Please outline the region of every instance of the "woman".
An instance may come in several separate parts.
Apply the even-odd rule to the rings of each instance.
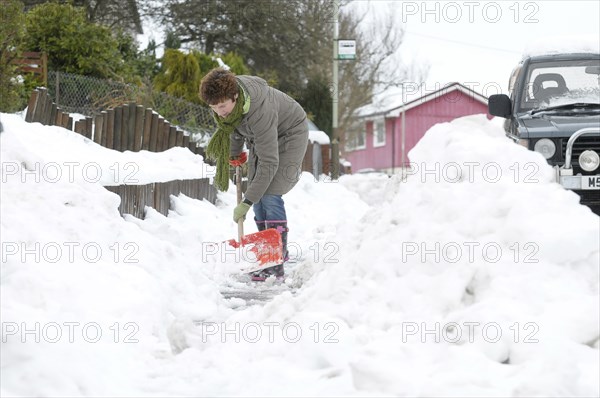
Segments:
[[[282,196],[291,190],[298,181],[308,142],[308,126],[305,112],[297,102],[286,94],[268,85],[262,78],[250,76],[236,76],[231,72],[222,68],[215,68],[202,79],[200,86],[200,97],[212,108],[218,128],[208,145],[206,152],[207,157],[217,160],[217,173],[215,182],[218,189],[227,191],[229,180],[229,165],[237,166],[249,161],[248,185],[242,202],[235,207],[232,220],[237,223],[239,219],[244,218],[252,205],[259,232],[268,228],[276,228],[282,236],[284,261],[288,260],[287,249],[287,217]],[[283,278],[284,274],[283,264],[253,274],[253,280],[263,281],[273,274],[278,278]],[[244,142],[249,150],[249,156],[243,151]]]

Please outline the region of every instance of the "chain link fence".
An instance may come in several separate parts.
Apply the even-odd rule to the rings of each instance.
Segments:
[[[125,103],[134,102],[147,108],[151,108],[171,123],[190,133],[193,141],[205,142],[217,128],[209,108],[160,92],[153,91],[150,84],[144,84],[140,86],[62,72],[54,71],[48,71],[48,92],[56,104],[65,112],[82,114],[88,116],[92,116],[108,109],[114,108]]]

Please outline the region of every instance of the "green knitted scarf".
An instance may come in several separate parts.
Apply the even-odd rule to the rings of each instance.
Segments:
[[[250,98],[245,91],[242,86],[238,84],[239,90],[235,106],[230,114],[224,118],[220,117],[216,112],[213,112],[213,116],[217,124],[217,129],[210,140],[206,149],[206,154],[207,158],[216,161],[217,170],[214,182],[216,187],[221,191],[227,191],[229,184],[229,167],[230,145],[230,137],[232,133],[240,124],[244,114],[248,112],[250,104]]]

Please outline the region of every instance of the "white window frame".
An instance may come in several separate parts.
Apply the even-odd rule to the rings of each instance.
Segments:
[[[386,122],[385,118],[380,118],[373,121],[373,147],[380,147],[385,146],[386,142]],[[382,138],[380,141],[378,132],[382,134]]]
[[[361,129],[363,131],[352,134],[348,134],[350,138],[345,141],[345,147],[346,151],[353,151],[366,149],[367,135],[367,122],[363,122],[358,125],[354,126],[353,130]],[[363,146],[358,146],[359,136],[363,142]]]
[[[353,149],[358,150],[366,149],[367,134],[366,131],[366,124],[365,122],[364,128],[361,132],[357,134],[355,141],[355,145]],[[363,139],[362,140],[362,145],[359,145],[359,138]]]

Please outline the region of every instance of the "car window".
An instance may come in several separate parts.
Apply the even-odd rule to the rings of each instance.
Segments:
[[[580,60],[578,61],[556,61],[530,64],[528,69],[527,82],[524,86],[520,106],[520,111],[527,111],[532,109],[580,102],[591,103],[600,103],[600,75],[594,72],[600,70],[600,60]]]

